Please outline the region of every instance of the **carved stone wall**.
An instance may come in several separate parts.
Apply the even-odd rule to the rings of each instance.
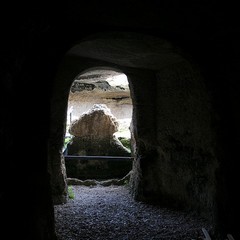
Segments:
[[[240,58],[238,7],[233,3],[224,4],[214,1],[197,1],[179,3],[179,1],[124,1],[112,8],[108,1],[88,1],[83,5],[82,1],[70,1],[54,4],[41,2],[36,6],[32,3],[17,2],[13,7],[12,2],[6,2],[1,16],[0,75],[0,104],[1,114],[0,123],[1,149],[0,200],[1,236],[8,236],[13,239],[38,240],[55,240],[53,202],[57,199],[64,202],[67,198],[67,188],[62,149],[66,126],[68,97],[72,82],[78,74],[95,67],[107,67],[120,70],[129,78],[133,104],[133,124],[136,156],[132,181],[132,191],[136,197],[151,200],[156,197],[177,205],[188,205],[201,214],[209,214],[222,236],[217,239],[223,239],[229,232],[239,238],[240,198],[238,194],[239,170],[238,166],[239,146],[239,92]],[[190,66],[199,66],[198,74]],[[25,148],[32,153],[22,155]]]

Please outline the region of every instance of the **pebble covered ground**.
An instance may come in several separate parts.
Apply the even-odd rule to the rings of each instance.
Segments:
[[[56,233],[59,240],[154,240],[197,240],[204,239],[202,228],[210,230],[210,228],[206,221],[192,214],[151,205],[135,201],[130,194],[127,186],[96,186],[92,187],[73,185],[74,199],[70,199],[66,204],[59,205],[55,205],[55,221]]]

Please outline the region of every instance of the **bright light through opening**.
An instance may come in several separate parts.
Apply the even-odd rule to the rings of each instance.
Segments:
[[[126,75],[124,74],[119,74],[121,75],[117,75],[107,78],[106,81],[108,81],[111,86],[128,86],[128,80]]]
[[[106,91],[100,94],[111,94],[104,97],[99,97],[100,92],[94,91],[90,92],[86,90],[78,91],[71,93],[71,99],[68,103],[67,122],[66,136],[70,136],[68,129],[72,121],[76,120],[94,104],[97,103],[102,104],[106,104],[111,110],[114,116],[118,119],[119,125],[119,131],[113,134],[118,137],[123,137],[130,138],[131,136],[129,129],[131,121],[131,117],[132,113],[131,104],[128,99],[129,85],[127,76],[123,73],[114,72],[105,70],[101,72],[101,70],[94,71],[90,71],[80,76],[88,76],[89,79],[83,80],[79,79],[84,82],[95,83],[99,80],[108,82],[110,86],[115,88]],[[119,97],[119,101],[115,100],[110,101],[112,96],[113,100],[116,93],[116,97]],[[86,104],[78,104],[82,101]],[[121,101],[121,96],[124,98]],[[87,97],[85,96],[87,92]],[[93,76],[91,79],[91,75]]]

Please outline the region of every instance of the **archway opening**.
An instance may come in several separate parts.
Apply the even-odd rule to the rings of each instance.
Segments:
[[[119,70],[100,67],[88,69],[77,75],[73,81],[69,92],[64,143],[63,149],[63,153],[65,157],[66,173],[68,178],[81,180],[94,179],[98,180],[115,179],[121,179],[128,175],[132,168],[132,161],[133,157],[130,126],[132,118],[132,101],[127,76]]]
[[[136,143],[136,158],[134,158],[130,183],[131,193],[136,200],[157,203],[161,205],[172,205],[179,208],[185,207],[200,211],[204,214],[214,210],[211,205],[214,201],[214,171],[216,167],[216,160],[212,153],[212,132],[210,126],[209,110],[210,106],[204,83],[198,71],[194,66],[175,51],[169,44],[162,40],[121,34],[117,38],[114,34],[109,36],[81,42],[69,51],[67,58],[63,65],[65,67],[59,73],[57,88],[58,92],[64,93],[64,100],[61,113],[67,112],[66,89],[70,89],[76,76],[82,75],[93,66],[106,66],[119,68],[128,76],[133,98],[133,130]],[[54,116],[60,116],[60,109],[55,108]],[[59,107],[60,97],[56,96],[55,102]],[[59,156],[54,161],[62,162]],[[213,170],[209,172],[210,163]],[[53,133],[59,133],[56,128]],[[57,134],[53,141],[61,134]],[[60,181],[56,181],[58,187]],[[63,124],[58,128],[61,130]]]

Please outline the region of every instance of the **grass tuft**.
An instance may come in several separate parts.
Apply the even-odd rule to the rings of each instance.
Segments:
[[[68,186],[68,195],[70,199],[74,199],[75,196],[74,195],[73,186],[69,185],[71,186]]]

